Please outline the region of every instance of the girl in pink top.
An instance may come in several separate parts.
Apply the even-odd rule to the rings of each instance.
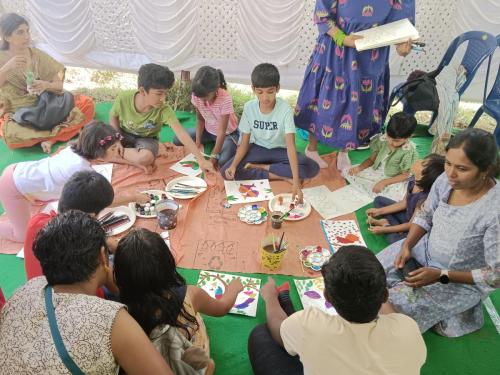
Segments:
[[[230,95],[227,91],[227,84],[221,70],[208,66],[203,66],[197,72],[192,83],[192,97],[191,101],[196,109],[197,119],[196,128],[186,129],[198,147],[207,143],[215,142],[215,145],[210,156],[215,167],[218,163],[220,167],[233,157],[236,151],[239,134],[237,129],[238,121],[234,113],[233,103]],[[179,145],[183,145],[175,136],[174,144]]]

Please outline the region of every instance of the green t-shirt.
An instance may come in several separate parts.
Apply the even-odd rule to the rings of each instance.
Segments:
[[[395,149],[391,150],[387,142],[387,136],[384,134],[380,134],[373,137],[370,142],[371,155],[372,154],[376,153],[377,155],[373,165],[373,169],[377,169],[384,164],[384,175],[388,177],[393,177],[402,173],[410,171],[411,167],[418,158],[418,153],[414,144],[410,140],[402,146]]]
[[[176,119],[175,113],[169,105],[165,103],[162,107],[154,109],[145,113],[141,113],[136,110],[134,102],[135,95],[139,91],[131,90],[120,92],[115,101],[111,110],[111,114],[119,118],[120,128],[129,133],[143,137],[153,137],[158,138],[163,124],[172,124]]]

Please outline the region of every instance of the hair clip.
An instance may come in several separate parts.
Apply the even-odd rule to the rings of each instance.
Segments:
[[[110,135],[107,136],[100,140],[98,142],[100,146],[105,146],[105,145],[113,140],[113,137]]]
[[[115,134],[115,138],[118,140],[122,141],[124,138],[122,134],[118,132],[116,133]]]

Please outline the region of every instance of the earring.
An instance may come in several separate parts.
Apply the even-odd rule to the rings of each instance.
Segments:
[[[111,272],[111,268],[107,265],[104,265],[104,268],[106,273],[110,273]]]

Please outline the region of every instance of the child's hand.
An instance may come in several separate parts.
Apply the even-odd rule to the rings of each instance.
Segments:
[[[359,174],[361,172],[361,168],[358,166],[354,167],[353,166],[350,170],[349,168],[349,175],[353,176]]]
[[[243,284],[242,284],[240,279],[238,278],[234,278],[229,284],[227,288],[227,290],[232,292],[236,294],[240,293],[243,289]]]
[[[209,161],[203,158],[204,159],[200,160],[199,161],[200,166],[205,173],[214,173],[216,172],[212,163]]]
[[[235,177],[236,167],[231,165],[227,170],[226,168],[225,175],[228,180],[234,180]]]
[[[298,204],[302,204],[303,202],[303,193],[300,187],[300,186],[294,184],[292,190],[292,203]]]
[[[371,208],[367,210],[366,211],[367,216],[374,217],[381,216],[381,210],[377,208]]]
[[[371,233],[377,235],[386,233],[385,232],[384,226],[369,226],[368,229]]]
[[[268,277],[268,281],[261,289],[261,295],[264,301],[266,302],[270,300],[273,300],[278,298],[278,293],[274,279],[272,277]]]
[[[387,185],[384,181],[379,181],[379,182],[375,184],[372,190],[375,193],[381,193]]]

